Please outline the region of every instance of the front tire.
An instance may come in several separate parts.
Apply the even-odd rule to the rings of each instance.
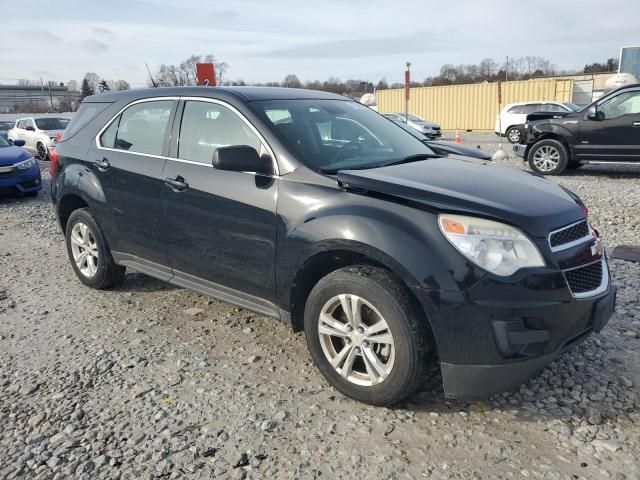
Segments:
[[[66,226],[66,243],[68,255],[73,269],[80,281],[87,286],[97,289],[103,289],[108,288],[121,281],[125,275],[127,268],[117,265],[114,261],[104,236],[100,228],[89,209],[83,208],[74,211],[70,216]]]
[[[531,168],[534,172],[543,175],[558,175],[564,172],[568,165],[569,155],[565,145],[559,141],[554,139],[548,139],[537,142],[530,150],[528,156],[528,161]]]
[[[39,160],[44,161],[48,160],[48,151],[44,144],[40,142],[38,142],[36,148],[37,153],[37,157],[35,157]]]
[[[515,126],[514,127],[510,127],[506,132],[506,136],[509,142],[513,144],[516,144],[520,142],[521,133],[519,128]]]
[[[305,307],[305,334],[311,355],[321,373],[334,387],[347,396],[365,403],[382,406],[395,404],[415,392],[422,382],[430,352],[429,332],[419,310],[401,284],[387,270],[366,266],[354,266],[335,271],[321,279],[311,291]]]

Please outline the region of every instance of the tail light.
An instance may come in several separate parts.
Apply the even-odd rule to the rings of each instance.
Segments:
[[[53,176],[56,168],[59,156],[56,148],[54,148],[49,151],[50,167],[50,168],[49,172],[51,176]]]

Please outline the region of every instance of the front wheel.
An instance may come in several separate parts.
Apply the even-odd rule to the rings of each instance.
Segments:
[[[543,175],[559,175],[567,168],[569,156],[566,147],[560,141],[552,139],[543,140],[535,144],[530,150],[528,157],[529,164],[532,170]]]
[[[391,405],[408,397],[419,387],[423,379],[428,357],[431,350],[425,320],[404,289],[387,270],[367,266],[341,268],[321,279],[311,292],[307,301],[305,311],[305,335],[312,358],[323,375],[332,385],[344,394],[356,400],[375,405]]]

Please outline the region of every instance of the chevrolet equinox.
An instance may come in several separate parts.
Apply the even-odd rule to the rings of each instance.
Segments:
[[[422,385],[431,364],[438,361],[446,397],[483,398],[522,383],[563,352],[604,327],[614,308],[615,293],[599,234],[587,220],[587,209],[574,193],[537,175],[476,160],[438,157],[429,147],[392,121],[353,100],[327,93],[294,89],[239,87],[180,87],[108,93],[86,98],[55,150],[51,152],[52,198],[72,266],[81,283],[100,290],[123,280],[126,267],[288,323],[295,332],[304,330],[311,356],[327,381],[349,397],[376,405],[389,405],[404,399]]]

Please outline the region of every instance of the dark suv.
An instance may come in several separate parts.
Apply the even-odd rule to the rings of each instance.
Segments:
[[[545,175],[557,175],[563,173],[566,169],[577,168],[583,164],[609,164],[635,162],[640,162],[640,84],[622,87],[606,95],[579,111],[567,113],[549,112],[533,113],[527,116],[527,123],[522,127],[520,136],[523,144],[514,146],[514,152],[530,165],[531,169],[537,173]]]
[[[343,393],[364,402],[386,406],[407,397],[421,385],[430,363],[439,360],[446,396],[478,399],[511,387],[528,378],[561,353],[604,327],[613,309],[615,293],[598,233],[587,222],[586,208],[574,194],[542,177],[476,160],[440,158],[415,136],[367,107],[338,95],[296,89],[187,87],[110,93],[87,98],[52,156],[54,210],[65,233],[70,263],[83,284],[104,289],[123,279],[126,267],[284,321],[305,334],[313,360],[327,380]]]

